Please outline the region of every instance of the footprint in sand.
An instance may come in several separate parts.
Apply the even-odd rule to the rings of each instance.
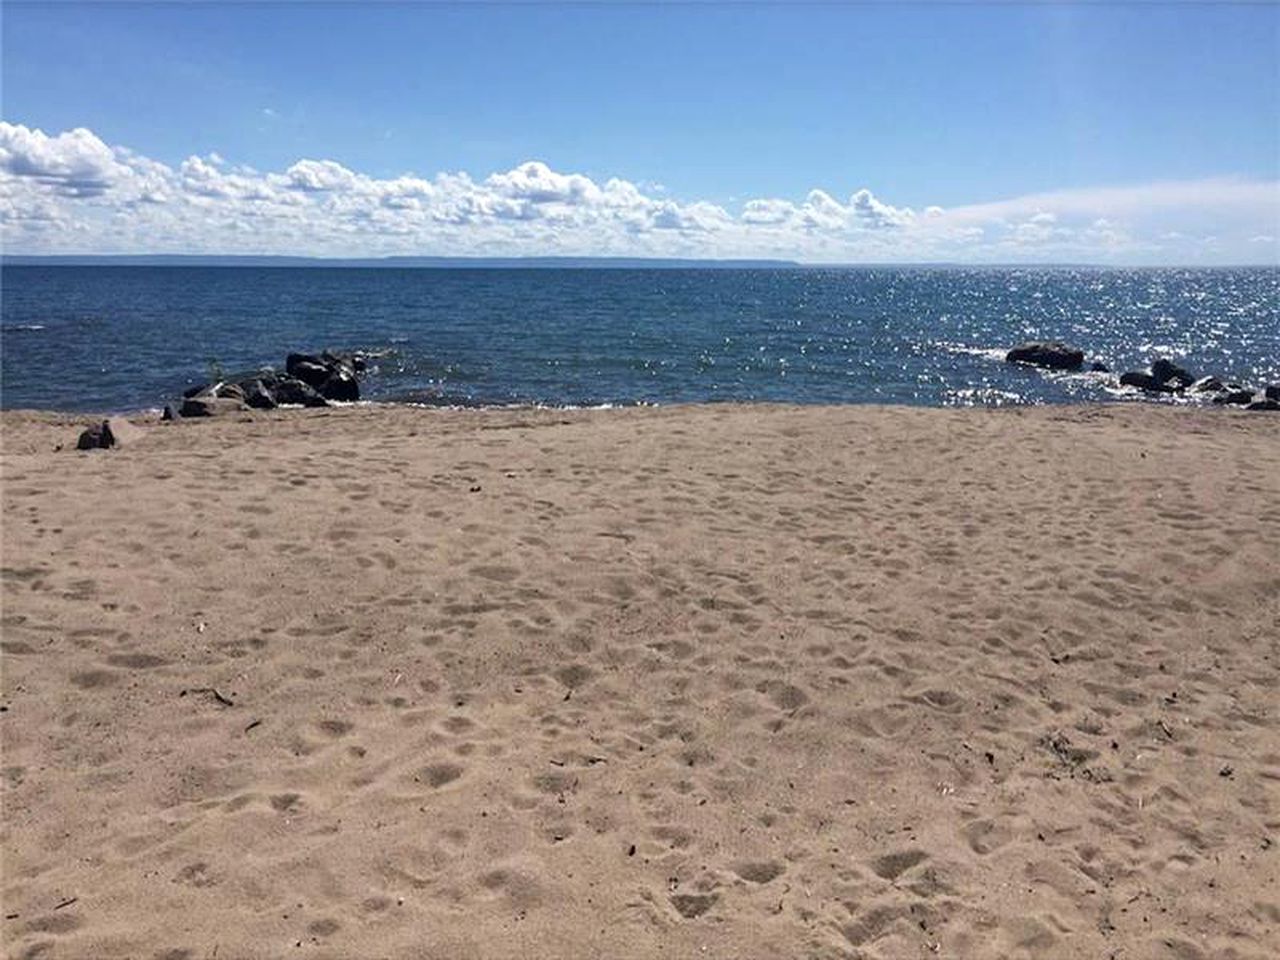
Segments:
[[[448,761],[426,765],[413,778],[415,782],[424,783],[435,789],[438,789],[461,778],[465,772],[465,767]]]

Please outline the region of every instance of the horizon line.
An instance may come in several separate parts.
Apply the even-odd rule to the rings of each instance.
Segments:
[[[201,261],[203,266],[306,266],[329,267],[396,266],[430,269],[461,265],[483,266],[502,264],[525,265],[530,267],[581,264],[585,269],[593,265],[628,264],[653,267],[670,266],[812,269],[897,268],[995,268],[1192,269],[1198,270],[1260,268],[1280,269],[1280,262],[1243,262],[1218,264],[1166,263],[1129,263],[1086,261],[993,261],[971,262],[955,260],[885,261],[806,261],[787,258],[749,257],[678,257],[618,255],[446,255],[322,256],[299,254],[225,254],[191,253],[94,254],[33,254],[0,252],[0,266],[87,266],[116,264],[122,266],[162,266],[183,264],[146,261]]]

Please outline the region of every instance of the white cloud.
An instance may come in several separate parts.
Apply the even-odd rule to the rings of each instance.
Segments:
[[[58,193],[75,197],[97,196],[103,193],[124,173],[113,151],[90,131],[84,128],[77,128],[52,137],[37,129],[0,122],[0,169],[10,176],[30,178]]]
[[[175,168],[111,144],[83,127],[53,135],[18,124],[0,122],[0,235],[6,252],[152,252],[281,253],[344,256],[484,254],[502,255],[547,254],[790,258],[818,262],[951,260],[964,262],[1078,260],[1106,262],[1198,262],[1279,259],[1280,189],[1276,182],[1218,179],[1052,192],[947,208],[894,206],[862,187],[843,200],[815,188],[799,200],[773,197],[750,198],[729,208],[702,199],[677,200],[655,185],[562,172],[536,160],[476,180],[464,172],[375,178],[330,159],[300,159],[280,172],[263,172],[227,161],[217,153],[188,157]]]

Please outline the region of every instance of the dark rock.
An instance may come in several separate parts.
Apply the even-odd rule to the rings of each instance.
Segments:
[[[1093,361],[1090,366],[1090,372],[1110,372],[1110,369],[1108,365],[1101,361]]]
[[[1059,342],[1026,342],[1011,349],[1006,356],[1006,362],[1021,363],[1052,369],[1079,370],[1083,366],[1084,352]]]
[[[1271,400],[1280,401],[1280,384],[1274,384],[1265,386],[1264,393],[1265,398]]]
[[[336,367],[330,375],[319,388],[320,393],[325,399],[346,402],[359,400],[359,384],[353,371],[344,367]]]
[[[205,395],[185,399],[179,412],[183,418],[196,418],[223,415],[248,409],[244,401],[231,397],[221,397]]]
[[[337,353],[326,350],[321,355],[320,359],[330,368],[339,367],[345,368],[353,374],[364,368],[363,358],[353,353]]]
[[[178,419],[178,415],[172,405],[165,405],[162,412],[161,419],[163,421],[172,421]]]
[[[290,353],[286,359],[286,369],[289,376],[313,387],[320,387],[329,377],[331,373],[331,366],[318,356]]]
[[[85,429],[78,437],[77,450],[108,449],[115,445],[116,441],[109,422],[104,420],[100,424],[96,424]]]
[[[1229,389],[1225,392],[1219,394],[1213,398],[1213,403],[1236,405],[1247,405],[1254,401],[1254,394],[1252,390],[1238,389]]]
[[[1226,389],[1225,385],[1217,378],[1213,376],[1207,376],[1201,378],[1190,385],[1190,391],[1194,393],[1208,393],[1206,392],[1221,393]]]
[[[1149,392],[1174,393],[1174,387],[1169,384],[1157,379],[1149,373],[1132,371],[1121,374],[1119,381],[1122,386],[1133,386]]]
[[[272,394],[277,403],[317,407],[327,406],[328,402],[310,386],[302,381],[291,377],[286,377],[278,381],[271,389]]]
[[[1151,365],[1150,371],[1153,378],[1163,384],[1173,380],[1179,386],[1184,388],[1191,385],[1195,380],[1194,376],[1185,369],[1164,358],[1160,358],[1154,361]]]
[[[199,396],[207,393],[211,393],[217,384],[206,383],[191,387],[183,391],[182,395],[184,399]]]
[[[1246,409],[1253,411],[1276,411],[1280,410],[1280,401],[1271,399],[1261,399],[1248,404]]]
[[[277,405],[277,401],[261,379],[252,379],[239,384],[244,400],[251,408],[260,409],[274,409]]]
[[[246,399],[246,392],[238,383],[220,383],[214,388],[213,395],[220,398],[226,398],[235,399],[245,403]]]

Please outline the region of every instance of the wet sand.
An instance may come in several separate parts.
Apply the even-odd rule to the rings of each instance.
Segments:
[[[1122,405],[1004,410],[718,406],[648,410],[455,412],[397,408],[263,413],[220,421],[140,424],[116,451],[74,452],[81,417],[3,414],[3,652],[0,703],[4,956],[49,958],[470,957],[1270,958],[1280,946],[1280,417],[1242,412]]]

